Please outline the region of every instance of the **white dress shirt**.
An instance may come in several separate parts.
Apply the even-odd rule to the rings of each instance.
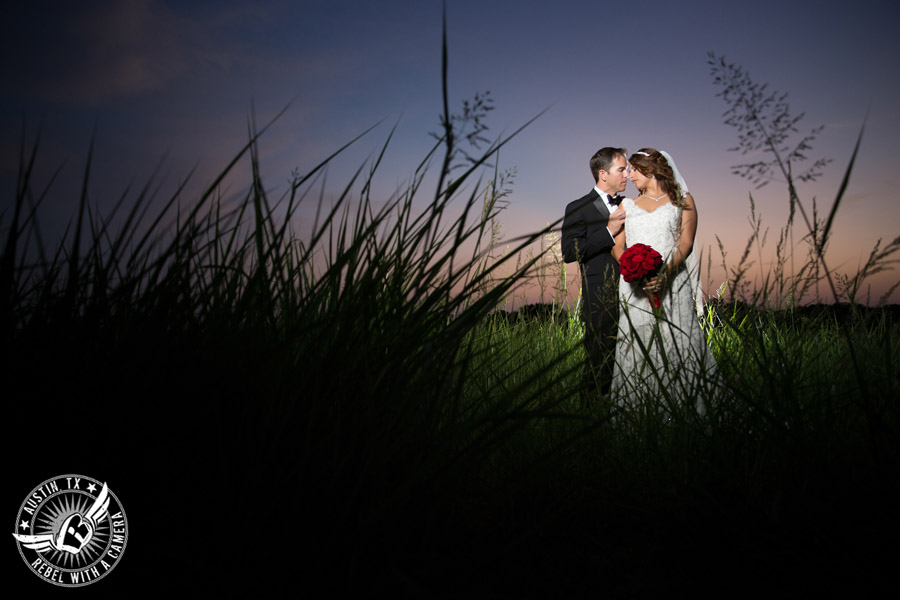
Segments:
[[[595,186],[595,191],[597,192],[609,211],[610,215],[618,208],[616,205],[612,205],[609,201],[609,195],[601,190]],[[614,242],[615,242],[615,238],[607,226],[607,230]]]

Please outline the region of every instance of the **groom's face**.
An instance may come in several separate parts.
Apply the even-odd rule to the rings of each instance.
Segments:
[[[626,158],[622,155],[618,155],[614,159],[608,170],[599,170],[599,186],[605,193],[617,194],[624,191],[627,185],[628,179],[627,163]]]

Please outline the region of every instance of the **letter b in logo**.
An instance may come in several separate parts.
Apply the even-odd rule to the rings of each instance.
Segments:
[[[76,513],[69,516],[63,524],[60,530],[60,537],[58,547],[62,550],[74,554],[79,553],[91,539],[93,532],[89,523],[85,522],[80,514]]]

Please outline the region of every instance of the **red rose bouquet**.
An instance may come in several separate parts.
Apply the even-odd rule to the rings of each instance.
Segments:
[[[627,282],[631,283],[635,282],[639,283],[659,273],[663,263],[662,257],[659,252],[645,244],[637,243],[628,247],[620,257],[620,269],[623,279]],[[655,293],[649,293],[650,303],[653,308],[659,308],[661,301],[659,295]]]

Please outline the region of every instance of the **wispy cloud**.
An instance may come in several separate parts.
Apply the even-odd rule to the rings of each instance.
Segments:
[[[173,84],[209,71],[227,71],[253,59],[240,40],[230,40],[219,35],[223,29],[247,16],[246,11],[222,10],[213,5],[202,12],[194,13],[153,0],[100,0],[62,5],[46,15],[33,8],[12,9],[10,33],[5,42],[6,50],[20,49],[15,60],[8,60],[4,72],[5,84],[22,96],[69,105],[101,106],[120,99],[161,91]]]

